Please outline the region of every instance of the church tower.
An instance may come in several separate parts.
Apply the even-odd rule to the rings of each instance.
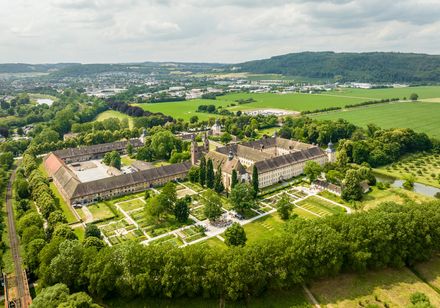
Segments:
[[[328,160],[330,163],[334,163],[336,160],[336,151],[335,151],[333,143],[330,141],[328,144],[328,149],[327,147],[326,152],[328,159]]]
[[[205,152],[209,152],[209,140],[206,132],[205,132],[203,140],[204,144],[204,150]]]
[[[199,157],[199,148],[194,135],[192,135],[191,140],[191,161],[192,165],[196,165],[197,162]]]

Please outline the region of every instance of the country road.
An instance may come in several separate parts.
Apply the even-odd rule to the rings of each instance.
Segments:
[[[31,301],[27,279],[22,267],[22,260],[20,254],[19,238],[18,238],[15,225],[13,206],[12,197],[12,185],[15,179],[15,175],[16,171],[14,169],[9,180],[7,188],[6,197],[6,207],[8,223],[8,230],[10,245],[10,247],[14,262],[15,276],[16,294],[17,298],[16,301],[19,300],[19,307],[29,307]]]

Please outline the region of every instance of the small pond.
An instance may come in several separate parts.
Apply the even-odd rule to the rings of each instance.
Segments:
[[[440,192],[440,189],[435,187],[415,182],[414,185],[413,191],[420,194],[432,197],[434,197],[436,193]],[[376,180],[380,182],[386,183],[390,183],[392,185],[390,186],[401,188],[403,187],[404,180],[398,179],[393,177],[387,176],[380,174],[375,173]]]

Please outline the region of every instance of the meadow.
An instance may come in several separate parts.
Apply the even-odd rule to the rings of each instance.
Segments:
[[[356,125],[365,127],[372,122],[382,128],[410,128],[418,132],[422,132],[427,133],[430,137],[440,138],[440,103],[418,102],[407,102],[403,103],[394,103],[365,107],[355,108],[348,110],[318,114],[312,117],[322,120],[334,120],[342,118]]]
[[[433,307],[439,307],[440,303],[440,295],[426,283],[406,267],[399,269],[386,269],[374,271],[369,271],[362,274],[340,274],[333,278],[322,279],[311,284],[310,290],[315,296],[320,304],[324,307],[411,307],[410,296],[416,292],[420,292],[426,295],[429,299]]]
[[[98,121],[103,121],[109,118],[116,118],[120,120],[127,119],[128,119],[129,123],[129,127],[132,128],[133,124],[133,120],[131,116],[127,115],[117,111],[112,110],[108,110],[106,111],[101,113],[97,116],[95,120]]]

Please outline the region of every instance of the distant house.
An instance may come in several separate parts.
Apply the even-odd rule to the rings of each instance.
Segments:
[[[319,189],[326,190],[336,195],[341,196],[342,192],[342,190],[341,186],[336,185],[332,183],[330,183],[326,181],[321,180],[317,180],[312,184],[315,186]]]

